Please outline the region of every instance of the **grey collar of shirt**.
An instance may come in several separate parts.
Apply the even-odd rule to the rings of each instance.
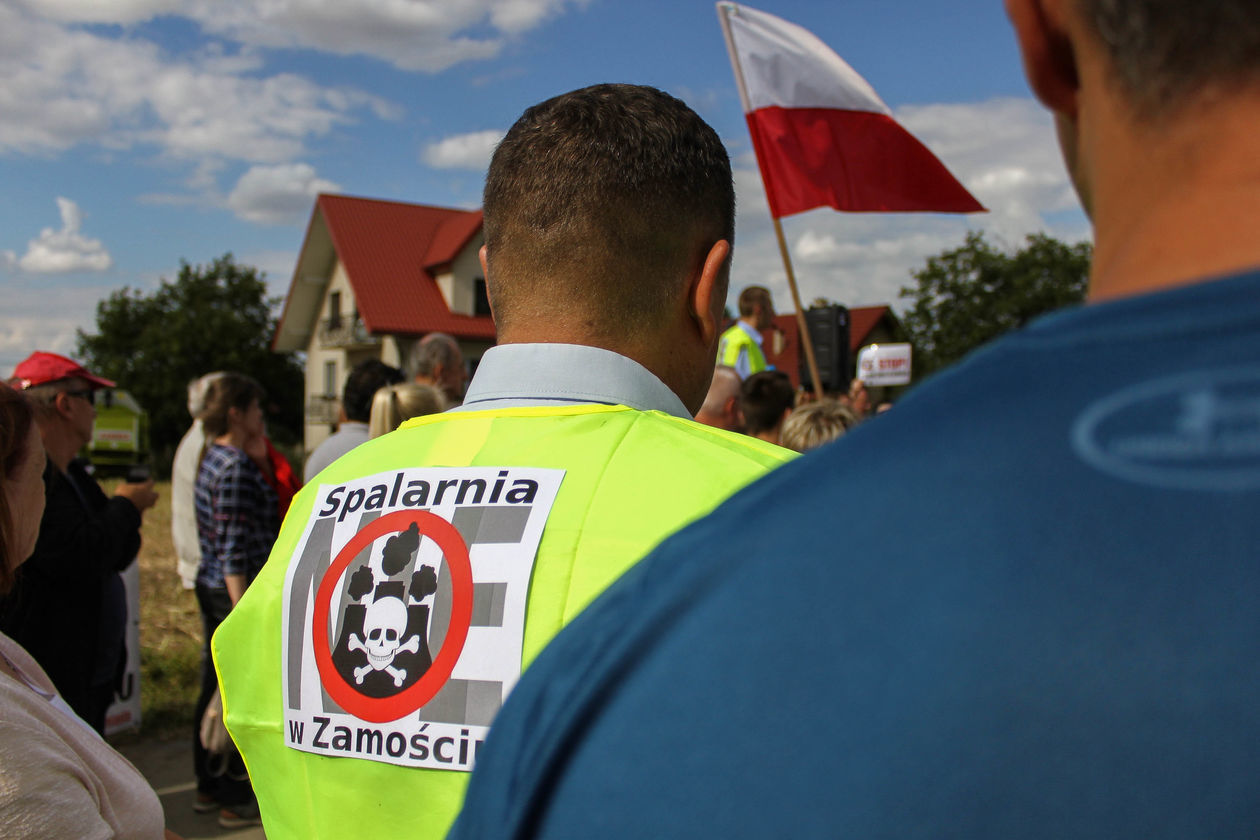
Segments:
[[[529,406],[590,403],[627,406],[639,410],[657,410],[685,419],[692,417],[676,394],[657,377],[632,359],[608,350],[584,345],[539,343],[498,345],[486,351],[468,388],[463,404],[451,411],[468,411]]]

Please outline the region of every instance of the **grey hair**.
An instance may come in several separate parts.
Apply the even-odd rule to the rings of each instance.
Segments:
[[[210,385],[216,380],[224,375],[225,371],[216,371],[191,380],[187,387],[188,402],[187,406],[191,416],[196,418],[205,410],[205,398]]]
[[[409,379],[417,376],[432,377],[435,367],[439,366],[448,369],[462,364],[462,355],[456,340],[446,333],[434,332],[417,341],[411,350],[405,368]]]

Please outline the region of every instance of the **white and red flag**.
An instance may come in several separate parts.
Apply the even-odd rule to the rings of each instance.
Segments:
[[[720,2],[718,8],[773,218],[778,218],[822,206],[853,212],[931,211],[936,212],[974,212],[985,210],[928,149],[894,120],[890,110],[868,83],[823,42],[806,29],[769,14],[734,3]]]

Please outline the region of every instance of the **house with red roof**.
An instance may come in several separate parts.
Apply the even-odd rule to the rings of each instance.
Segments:
[[[867,345],[907,341],[906,332],[890,306],[848,307],[849,316],[847,374],[853,377],[858,352]],[[801,386],[804,353],[799,340],[800,332],[795,313],[775,315],[773,326],[763,332],[763,347],[769,364],[789,375],[794,385]],[[903,389],[871,389],[872,399],[880,400],[892,397],[892,393]]]
[[[415,343],[430,331],[452,334],[472,367],[495,339],[478,252],[483,242],[481,210],[463,210],[322,193],[317,197],[273,341],[274,350],[304,352],[306,360],[305,448],[312,451],[336,426],[345,376],[354,365],[370,357],[401,368]]]

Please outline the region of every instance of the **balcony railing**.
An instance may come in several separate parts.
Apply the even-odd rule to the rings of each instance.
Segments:
[[[327,348],[336,347],[343,348],[376,346],[380,344],[381,339],[369,333],[359,317],[326,318],[320,322],[318,335],[321,346]]]
[[[308,396],[305,412],[305,422],[309,424],[334,424],[339,420],[340,410],[340,402],[337,396],[318,394],[313,394]]]

